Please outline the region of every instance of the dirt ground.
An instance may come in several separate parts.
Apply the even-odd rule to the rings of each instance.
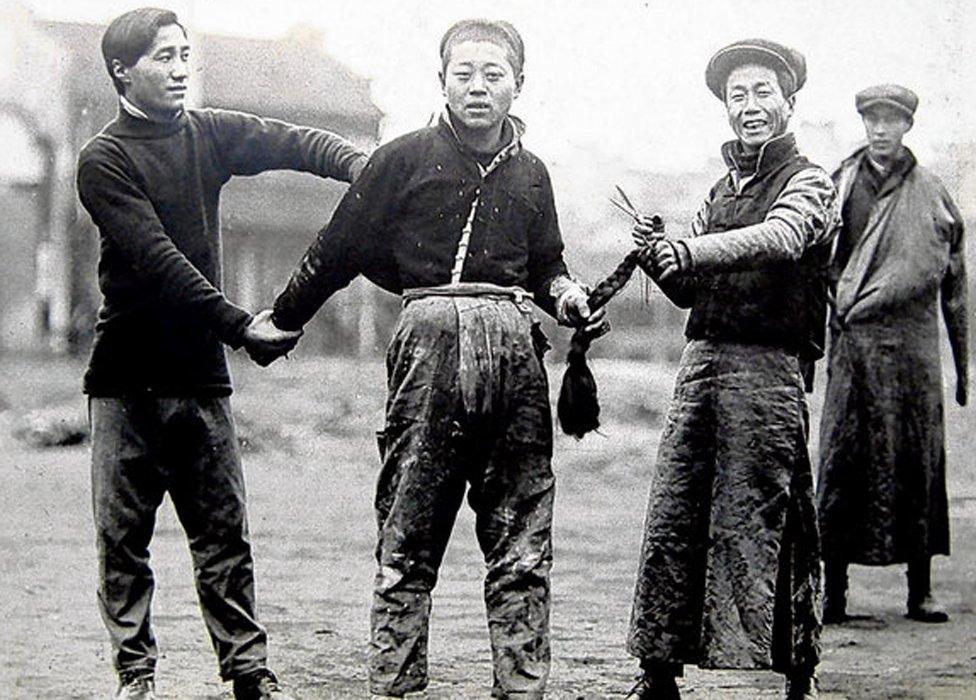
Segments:
[[[270,631],[272,664],[291,691],[303,698],[354,698],[367,696],[364,667],[373,542],[372,492],[378,461],[372,433],[381,423],[384,382],[381,364],[302,359],[283,362],[263,371],[235,360],[235,409],[242,438],[257,572],[259,614]],[[95,564],[90,505],[87,446],[36,449],[15,436],[35,409],[83,423],[85,405],[78,391],[82,366],[74,361],[3,357],[0,378],[0,698],[105,698],[114,688],[108,644],[95,607]],[[673,367],[599,361],[595,366],[604,408],[603,435],[577,441],[560,436],[556,445],[557,498],[553,582],[553,663],[550,698],[623,697],[632,683],[637,664],[625,654],[624,645],[646,494],[661,421],[673,378]],[[926,626],[904,620],[904,572],[898,567],[853,570],[851,609],[872,619],[826,631],[820,676],[823,698],[976,698],[976,411],[947,407],[954,556],[936,560],[935,587],[953,615],[948,625]],[[483,568],[467,510],[459,518],[434,597],[429,698],[487,698],[490,667],[481,591]],[[157,690],[163,698],[227,698],[196,604],[184,537],[167,502],[161,512],[152,551],[158,582],[153,616],[161,650]],[[781,695],[780,678],[768,673],[708,672],[688,669],[682,687],[687,698],[772,698]],[[810,403],[815,421],[821,404],[819,391]],[[563,368],[552,367],[553,384],[558,384]]]

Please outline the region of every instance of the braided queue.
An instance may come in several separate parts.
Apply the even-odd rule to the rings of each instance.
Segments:
[[[557,407],[557,415],[563,432],[579,439],[589,432],[599,427],[599,406],[595,381],[586,363],[586,353],[592,341],[609,332],[609,323],[605,321],[589,332],[580,327],[573,333],[567,358],[568,367],[564,375]],[[591,312],[601,308],[626,286],[638,264],[648,265],[652,249],[647,246],[632,250],[608,277],[599,283],[589,294],[588,303]]]

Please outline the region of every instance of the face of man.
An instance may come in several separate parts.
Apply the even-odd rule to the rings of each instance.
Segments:
[[[500,128],[521,88],[523,76],[515,75],[505,49],[495,43],[483,41],[465,41],[453,46],[450,50],[449,59],[441,75],[442,86],[449,110],[457,123],[472,132],[491,132]]]
[[[152,44],[133,66],[126,67],[116,60],[113,66],[114,73],[125,85],[125,97],[152,118],[170,119],[183,109],[188,83],[190,45],[180,25],[173,24],[160,27]]]
[[[775,71],[761,65],[742,65],[731,71],[726,84],[726,104],[729,122],[734,132],[747,152],[755,152],[768,140],[785,132],[793,110],[794,98],[784,96]]]
[[[869,154],[877,160],[884,162],[888,161],[897,156],[901,148],[904,135],[912,127],[912,120],[903,112],[893,107],[886,105],[877,105],[867,110],[862,116],[868,143]]]

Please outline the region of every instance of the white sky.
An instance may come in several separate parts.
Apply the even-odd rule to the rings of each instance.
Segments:
[[[153,0],[21,0],[40,17],[104,22],[129,9],[151,3],[173,8],[192,30],[274,38],[301,24],[323,31],[327,51],[372,80],[373,99],[388,116],[383,140],[425,124],[431,112],[440,108],[437,47],[441,34],[454,20],[474,15],[512,20],[524,37],[527,52],[525,89],[512,111],[528,121],[527,144],[553,168],[557,185],[567,169],[576,172],[570,195],[600,181],[601,192],[612,172],[636,168],[663,171],[697,169],[717,154],[720,143],[731,137],[722,105],[705,89],[702,71],[714,50],[737,39],[760,35],[792,45],[806,55],[809,71],[808,85],[800,92],[792,126],[809,155],[827,168],[863,135],[853,104],[855,91],[878,82],[899,82],[916,90],[922,98],[914,129],[906,140],[923,161],[954,142],[976,141],[976,93],[973,89],[976,51],[970,44],[976,33],[976,4],[965,0],[668,0],[477,0],[464,2],[456,0]],[[830,148],[817,141],[814,123],[835,122],[840,143]]]

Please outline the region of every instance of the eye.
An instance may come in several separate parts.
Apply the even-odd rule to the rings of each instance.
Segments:
[[[455,78],[460,81],[466,81],[470,79],[470,73],[466,71],[459,71],[454,73]]]
[[[500,80],[504,77],[504,74],[498,71],[493,71],[486,74],[487,79],[492,82],[496,82]]]

